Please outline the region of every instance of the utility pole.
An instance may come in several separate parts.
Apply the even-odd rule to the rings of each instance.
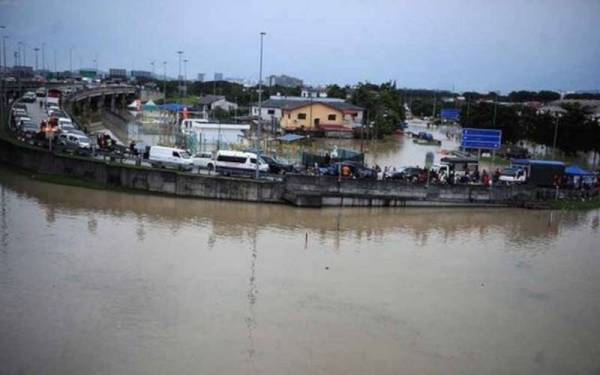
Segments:
[[[182,80],[181,70],[182,66],[181,67],[182,60],[182,56],[183,52],[184,51],[180,50],[178,52],[177,50],[178,58],[178,90],[180,97],[181,95],[181,88],[182,84],[181,80]]]
[[[54,71],[56,75],[58,73],[57,64],[57,53],[56,49],[53,49],[54,61]]]
[[[167,93],[166,92],[166,77],[167,61],[163,61],[163,67],[164,71],[163,78],[163,85],[164,99],[163,104],[167,103],[166,102]]]
[[[258,103],[258,114],[259,114],[257,122],[257,140],[256,171],[256,179],[260,178],[259,177],[260,153],[261,153],[260,146],[262,111],[262,79],[263,57],[263,39],[267,32],[260,32],[260,53],[259,76],[259,80]]]
[[[18,55],[17,53],[18,61],[18,65],[21,66],[25,64],[22,61],[23,55],[21,51],[23,44],[22,40],[21,42],[20,40],[18,43]]]
[[[71,46],[69,49],[69,69],[71,74],[73,70],[72,63],[72,53],[73,49]]]
[[[46,69],[45,58],[45,43],[46,42],[42,43],[41,52],[42,50],[42,69],[44,70]]]
[[[2,35],[2,43],[3,41],[2,50],[2,54],[0,62],[4,62],[0,67],[0,121],[4,120],[4,107],[5,103],[4,84],[4,79],[6,67],[5,48],[4,44],[5,39],[5,35]],[[0,24],[0,29],[4,32],[6,26]]]
[[[152,67],[152,77],[154,80],[155,72],[155,61],[151,61],[150,64]]]
[[[183,60],[184,64],[184,75],[183,79],[184,83],[183,87],[184,91],[184,95],[187,95],[187,64],[188,60],[187,58]]]
[[[497,110],[497,94],[495,94],[494,104],[493,121],[493,128],[497,127],[496,126]]]
[[[37,72],[38,68],[38,53],[40,49],[41,48],[36,47],[34,48],[35,54],[35,69]]]

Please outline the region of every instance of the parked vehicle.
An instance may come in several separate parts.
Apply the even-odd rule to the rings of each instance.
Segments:
[[[274,174],[285,173],[293,172],[294,168],[292,164],[289,164],[270,156],[265,155],[261,155],[261,159],[268,164],[269,168],[269,172]]]
[[[558,183],[559,185],[565,172],[566,164],[560,161],[528,159],[527,159],[511,159],[511,167],[521,168],[525,171],[526,177],[526,183],[537,186],[553,186]]]
[[[199,168],[207,169],[210,162],[214,161],[212,153],[208,152],[201,152],[193,156],[193,164]]]
[[[208,162],[208,169],[226,175],[251,175],[256,172],[257,160],[257,156],[255,153],[224,150],[220,150],[217,154],[214,161]],[[261,160],[258,161],[258,168],[260,173],[265,173],[269,171],[269,167],[268,164]]]
[[[153,167],[174,167],[183,170],[192,170],[194,166],[193,160],[188,152],[182,149],[159,146],[151,146],[149,154],[149,161]]]
[[[45,97],[46,95],[46,89],[43,87],[41,87],[37,89],[35,94],[36,94],[37,97]]]
[[[377,173],[374,169],[366,167],[362,163],[351,161],[344,161],[342,162],[337,162],[332,164],[327,167],[319,168],[319,173],[323,175],[333,176],[337,176],[343,172],[344,167],[348,167],[350,171],[350,175],[358,179],[377,179]]]
[[[21,127],[19,128],[18,133],[23,137],[27,139],[33,138],[39,131],[39,127],[35,124],[32,122],[23,122]]]
[[[501,175],[500,173],[499,179],[500,183],[508,184],[523,183],[526,181],[527,177],[525,170],[523,168],[515,167],[510,167],[502,170]]]
[[[395,172],[392,172],[389,178],[394,180],[413,181],[417,180],[421,174],[426,173],[424,169],[417,167],[405,167]]]
[[[31,103],[35,102],[37,99],[36,94],[33,92],[26,92],[23,96],[21,100],[24,102]]]
[[[91,146],[91,141],[86,135],[82,135],[73,133],[61,133],[58,137],[57,142],[65,146],[77,148],[85,148],[89,149]]]

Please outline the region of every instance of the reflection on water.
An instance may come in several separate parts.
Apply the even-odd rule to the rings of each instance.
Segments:
[[[599,325],[600,293],[599,211],[583,212],[534,211],[521,210],[364,208],[307,210],[284,206],[196,200],[112,192],[48,184],[0,168],[0,362],[4,373],[36,373],[59,374],[102,373],[152,374],[173,373],[248,373],[253,374],[384,373],[514,373],[592,373],[600,369]]]

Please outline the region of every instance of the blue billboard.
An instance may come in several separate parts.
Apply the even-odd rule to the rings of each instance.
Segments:
[[[462,132],[461,146],[464,148],[481,149],[487,149],[496,150],[500,148],[502,135],[502,131],[497,129],[482,129],[464,128]]]
[[[458,121],[460,117],[460,110],[458,109],[452,108],[449,108],[445,109],[441,109],[440,114],[442,120],[449,120]]]

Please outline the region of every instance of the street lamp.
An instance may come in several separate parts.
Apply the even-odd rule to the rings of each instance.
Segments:
[[[35,69],[37,72],[38,68],[38,53],[40,49],[41,48],[36,47],[34,48],[35,54]]]
[[[182,57],[183,51],[179,50],[178,52],[177,50],[178,58],[178,86],[179,84],[178,90],[180,96],[181,94],[181,78],[182,80],[181,71],[181,67]]]
[[[155,72],[155,61],[151,61],[150,64],[152,67],[152,77],[154,80]]]
[[[562,113],[558,112],[554,115],[554,122],[555,124],[553,142],[553,146],[552,155],[554,160],[556,156],[555,155],[556,151],[557,139],[558,132],[559,120],[562,116]]]
[[[45,43],[42,43],[41,52],[42,50],[42,69],[45,70],[46,70],[45,57]]]
[[[184,64],[184,75],[183,80],[184,82],[183,87],[184,91],[184,95],[187,95],[187,64],[188,60],[187,58],[183,60]]]
[[[162,104],[166,103],[166,96],[167,98],[166,91],[166,77],[167,61],[163,61],[163,67],[164,71],[163,80],[163,85],[164,99],[164,103]]]
[[[259,80],[258,103],[258,110],[257,133],[257,144],[256,153],[257,151],[256,160],[256,179],[259,178],[260,152],[261,123],[262,115],[261,111],[262,107],[262,79],[263,57],[263,39],[267,32],[260,32],[260,53],[259,76]]]

